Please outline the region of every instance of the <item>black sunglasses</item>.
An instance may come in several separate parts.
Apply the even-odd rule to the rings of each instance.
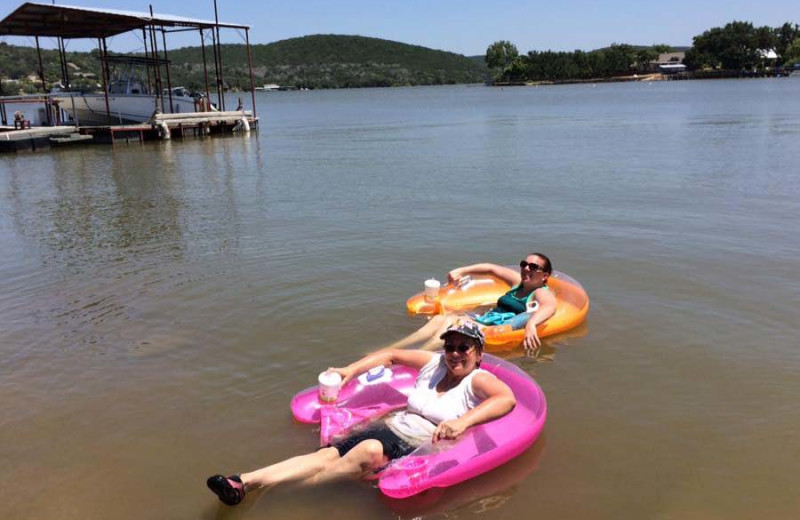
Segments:
[[[470,351],[475,345],[468,343],[462,343],[458,345],[451,344],[449,343],[445,343],[444,348],[445,352],[452,353],[458,350],[459,353],[464,354]]]
[[[544,271],[544,268],[535,263],[530,263],[525,261],[525,260],[521,260],[519,265],[521,269],[528,268],[532,271],[536,272],[537,271]]]

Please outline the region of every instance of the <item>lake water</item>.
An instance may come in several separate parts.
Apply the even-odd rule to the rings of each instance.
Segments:
[[[261,130],[249,136],[84,148],[0,157],[0,517],[49,519],[234,518],[472,518],[488,512],[490,518],[693,519],[791,518],[800,514],[797,485],[800,480],[800,313],[800,80],[774,79],[585,85],[532,88],[435,87],[258,94]],[[325,367],[342,364],[411,332],[425,321],[405,315],[404,301],[430,276],[442,278],[451,267],[482,261],[514,265],[532,249],[550,254],[555,266],[583,283],[593,301],[587,323],[572,334],[548,340],[538,360],[515,355],[511,360],[537,379],[548,397],[549,417],[542,439],[521,458],[468,484],[401,502],[386,501],[370,484],[348,482],[316,489],[268,493],[233,509],[222,507],[204,485],[208,475],[244,471],[315,448],[319,431],[292,421],[287,402]]]

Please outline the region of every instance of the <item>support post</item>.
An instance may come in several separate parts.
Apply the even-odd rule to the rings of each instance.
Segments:
[[[221,110],[225,111],[224,83],[223,72],[223,65],[221,49],[221,43],[219,27],[219,21],[217,4],[217,0],[214,0],[215,21],[216,41],[218,48],[219,71],[220,83],[220,91],[224,93],[221,96]]]
[[[72,91],[71,90],[69,79],[68,67],[67,63],[65,46],[63,42],[63,38],[58,38],[59,49],[61,61],[64,86],[68,91]]]
[[[148,62],[149,53],[147,43],[146,29],[142,29],[144,51],[145,57],[145,68],[147,76],[147,89],[148,93],[153,94],[153,87],[151,83],[150,66]]]
[[[208,79],[208,73],[206,59],[206,55],[203,30],[204,29],[200,28],[201,42],[202,53],[204,73],[205,89],[206,99],[205,103],[210,103],[210,95]],[[208,108],[204,106],[204,111]]]
[[[161,78],[161,66],[159,61],[154,27],[150,27],[151,45],[151,54],[153,58],[155,91],[156,106],[160,105],[160,109],[162,113],[166,110],[163,101],[163,88]]]
[[[212,45],[214,52],[215,75],[215,79],[217,91],[218,102],[217,106],[219,110],[223,110],[222,99],[222,93],[218,56],[218,50],[216,40],[216,33],[212,27]]]
[[[257,116],[255,96],[255,90],[254,75],[252,57],[251,48],[249,40],[249,29],[245,29],[246,43],[249,66],[250,80],[250,85],[252,104],[252,109],[254,121]]]
[[[42,91],[45,96],[47,95],[47,91],[40,46],[38,36],[36,36],[35,40],[38,58],[39,68],[39,73],[41,81],[41,85]],[[51,107],[50,108],[49,98],[45,97],[45,108],[47,119],[48,126],[52,126]]]
[[[41,86],[43,93],[47,93],[46,83],[45,78],[42,59],[41,51],[39,43],[39,36],[35,36],[35,42],[37,51],[39,67],[39,73],[41,82]]]
[[[101,55],[101,68],[103,85],[102,85],[104,94],[107,118],[110,124],[111,119],[110,116],[110,109],[108,96],[109,84],[107,61],[107,52],[106,39],[102,37],[102,47],[100,47],[101,39],[98,39],[98,44]]]
[[[161,112],[165,113],[165,108],[163,96],[163,88],[161,78],[161,68],[158,57],[158,52],[155,26],[150,25],[150,30],[152,50],[152,55],[154,60],[156,89],[156,99],[160,100]],[[153,18],[153,9],[151,4],[149,7],[151,19]]]
[[[166,33],[163,26],[161,25],[162,39],[164,50],[165,67],[166,73],[168,93],[169,99],[170,113],[174,113],[173,99],[172,92],[172,88],[170,74],[170,67],[168,58],[168,54],[165,35]]]

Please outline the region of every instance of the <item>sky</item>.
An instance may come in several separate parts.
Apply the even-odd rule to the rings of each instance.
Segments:
[[[722,26],[733,20],[748,21],[757,26],[777,27],[785,22],[800,23],[799,0],[774,0],[770,2],[755,2],[751,0],[673,0],[669,2],[656,2],[645,0],[557,0],[548,2],[528,0],[338,0],[218,0],[220,21],[249,25],[251,44],[265,43],[313,34],[340,34],[369,36],[468,55],[483,55],[490,44],[498,40],[511,40],[522,54],[532,50],[593,50],[613,43],[691,45],[693,37],[712,27]],[[214,0],[151,0],[154,12],[214,20]],[[140,11],[148,11],[150,3],[145,0],[56,0],[55,4]],[[109,49],[119,52],[140,51],[141,43],[133,36],[118,36],[109,41]],[[168,36],[169,49],[200,44],[198,35],[177,34]],[[23,2],[15,0],[0,0],[0,17],[4,18]],[[73,40],[67,50],[88,50],[96,46],[94,41]],[[223,31],[222,43],[241,43],[244,37],[235,31]],[[33,39],[0,37],[0,41],[21,45],[33,45]],[[42,41],[42,47],[55,48],[55,42]],[[49,4],[53,0],[38,0]]]

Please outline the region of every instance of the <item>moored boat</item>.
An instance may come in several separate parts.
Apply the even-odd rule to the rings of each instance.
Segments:
[[[199,94],[193,94],[183,87],[164,89],[159,96],[151,91],[145,68],[152,65],[151,60],[135,56],[109,56],[105,60],[114,65],[115,76],[108,86],[108,104],[106,104],[106,95],[102,92],[59,92],[50,95],[52,100],[74,123],[82,126],[119,125],[140,123],[149,121],[155,113],[183,113],[198,112],[215,109],[212,104],[205,102],[205,97]]]

